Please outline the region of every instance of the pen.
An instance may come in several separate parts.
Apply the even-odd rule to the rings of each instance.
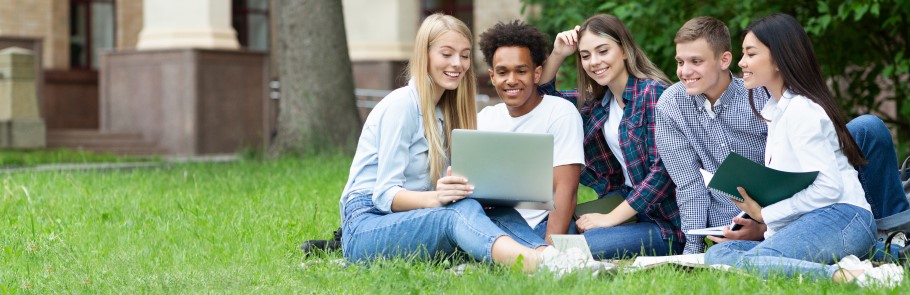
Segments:
[[[742,225],[736,223],[731,220],[730,229],[731,231],[735,231],[740,229],[741,227],[742,229]],[[735,217],[746,218],[751,218],[750,216],[743,211],[742,211]]]

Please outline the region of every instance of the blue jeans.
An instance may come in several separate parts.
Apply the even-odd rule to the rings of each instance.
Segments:
[[[849,131],[869,163],[858,169],[860,181],[865,192],[865,197],[870,206],[875,219],[881,219],[910,209],[910,204],[907,200],[896,168],[897,159],[890,131],[878,117],[871,115],[863,115],[850,121],[847,125]],[[881,261],[896,257],[899,246],[893,246],[886,252],[884,241],[876,244],[876,251],[872,258],[877,261]],[[885,253],[890,252],[890,256]]]
[[[488,210],[487,214],[494,223],[505,231],[518,242],[530,248],[534,248],[542,242],[546,244],[545,240],[546,236],[547,220],[542,221],[532,229],[518,212],[511,208],[495,208],[497,209]],[[567,234],[578,234],[574,220],[571,220]],[[533,237],[527,236],[529,230],[534,233]],[[516,223],[516,217],[524,223]]]
[[[758,273],[765,277],[776,274],[788,277],[802,274],[811,279],[830,279],[838,268],[834,263],[848,255],[855,255],[862,258],[868,255],[874,246],[876,228],[872,214],[865,209],[847,204],[834,204],[808,212],[764,241],[753,241],[737,240],[724,242],[710,247],[706,253],[705,260],[706,264],[723,264]]]
[[[616,259],[629,258],[635,255],[660,256],[682,253],[684,244],[679,241],[667,240],[662,237],[660,227],[644,214],[638,213],[638,222],[604,228],[594,228],[583,233],[587,241],[593,255],[597,259]]]
[[[350,261],[367,261],[384,257],[401,257],[435,258],[453,254],[459,249],[478,261],[492,262],[492,246],[495,240],[508,234],[491,221],[479,203],[472,199],[464,199],[447,206],[392,213],[384,213],[375,208],[369,194],[352,197],[343,207],[342,222],[343,229],[342,248],[345,258]],[[512,237],[518,240],[525,239],[531,249],[547,244],[542,240],[538,240],[535,246],[533,238],[537,236],[514,209],[507,208],[490,211],[505,216],[500,222],[504,225],[519,229],[520,237]],[[512,224],[523,224],[527,231],[522,231]]]
[[[548,220],[549,216],[532,229],[539,237],[544,238],[546,237],[546,231],[548,224]],[[567,233],[565,234],[577,234],[579,233],[574,219],[571,219],[570,222]]]
[[[860,181],[866,194],[866,198],[870,205],[875,219],[886,217],[910,209],[910,205],[904,194],[897,170],[897,159],[890,131],[881,120],[872,115],[863,115],[850,121],[847,126],[850,133],[868,161],[867,165],[858,169]]]
[[[583,233],[594,257],[598,259],[614,259],[629,258],[635,255],[658,256],[663,256],[682,252],[684,245],[683,241],[676,241],[664,239],[659,226],[644,214],[637,213],[637,223],[627,224],[604,228],[594,228]],[[616,194],[625,195],[629,193],[629,188],[624,186],[622,190],[607,193],[604,197]]]

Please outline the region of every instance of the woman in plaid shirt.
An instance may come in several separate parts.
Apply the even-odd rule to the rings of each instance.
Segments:
[[[583,119],[585,157],[586,161],[580,180],[581,184],[596,190],[600,199],[617,193],[626,199],[617,207],[607,214],[585,214],[577,220],[578,229],[584,234],[595,257],[602,259],[620,258],[638,254],[649,255],[665,255],[681,252],[685,237],[680,229],[679,213],[674,194],[675,188],[657,152],[654,136],[654,106],[669,83],[668,78],[646,57],[622,22],[613,15],[600,14],[593,16],[574,29],[558,34],[550,57],[545,64],[541,81],[551,81],[540,85],[541,91],[551,95],[561,96],[577,104]],[[578,62],[578,90],[556,91],[553,80],[562,61],[574,52]],[[637,217],[638,222],[626,223],[631,217]]]

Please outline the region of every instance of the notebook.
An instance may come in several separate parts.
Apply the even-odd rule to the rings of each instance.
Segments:
[[[788,172],[776,170],[754,162],[732,151],[718,168],[712,176],[709,171],[701,171],[708,189],[716,193],[741,201],[742,197],[737,190],[739,186],[743,187],[751,198],[763,207],[765,207],[790,197],[811,185],[818,175],[818,171],[808,172]]]
[[[527,209],[553,209],[553,136],[549,134],[542,134],[484,131],[457,129],[453,130],[451,148],[451,165],[453,174],[464,176],[475,187],[473,193],[467,197],[478,200],[483,206],[506,206]]]

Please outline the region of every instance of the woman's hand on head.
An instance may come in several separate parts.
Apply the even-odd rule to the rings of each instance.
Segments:
[[[431,202],[431,207],[435,207],[444,206],[465,198],[472,193],[474,188],[473,185],[469,184],[466,178],[459,176],[453,176],[451,172],[451,167],[448,167],[446,176],[442,177],[437,180],[435,192],[435,199]]]
[[[577,25],[574,29],[565,31],[557,34],[552,53],[550,54],[560,57],[565,58],[575,53],[577,49],[578,37],[578,31],[581,27]]]

